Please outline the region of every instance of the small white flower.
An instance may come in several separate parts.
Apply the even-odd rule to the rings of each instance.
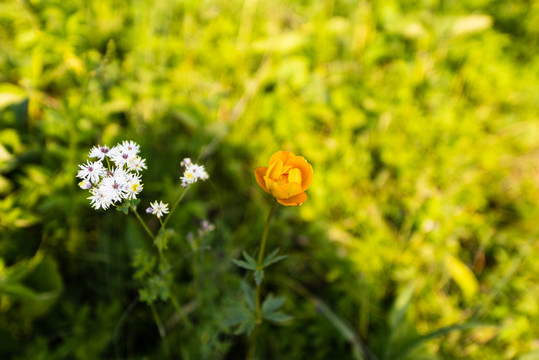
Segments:
[[[193,164],[191,167],[193,172],[197,178],[197,180],[201,180],[204,181],[210,178],[209,177],[209,176],[205,170],[204,166],[202,165]]]
[[[196,182],[199,180],[203,181],[209,179],[209,176],[205,170],[204,166],[202,165],[193,164],[189,162],[185,162],[186,158],[182,161],[182,165],[186,168],[183,174],[180,178],[182,187],[187,187],[187,186]]]
[[[129,152],[133,154],[134,155],[138,154],[140,150],[140,146],[136,143],[133,141],[123,141],[121,145],[120,146],[127,152]]]
[[[182,185],[184,184],[189,185],[194,183],[197,181],[197,177],[196,176],[193,172],[189,166],[184,172],[182,177],[179,179],[182,181]]]
[[[104,193],[114,202],[120,201],[127,197],[127,184],[123,175],[119,172],[115,171],[115,174],[104,178],[99,185],[99,189]]]
[[[168,204],[166,204],[161,201],[159,203],[156,201],[152,203],[150,203],[150,205],[152,210],[152,214],[156,215],[159,218],[163,216],[163,214],[167,214],[168,212]]]
[[[140,170],[147,169],[145,162],[146,160],[140,157],[140,156],[136,156],[130,160],[127,164],[129,170],[133,170],[134,171],[138,174]]]
[[[138,181],[134,182],[131,183],[131,184],[127,186],[126,191],[126,198],[129,199],[136,199],[136,195],[138,195],[143,189],[143,185]]]
[[[89,181],[83,180],[82,181],[78,183],[79,187],[84,190],[89,190],[92,186],[92,185]]]
[[[199,237],[201,237],[206,234],[214,230],[215,230],[215,226],[207,220],[203,220],[199,229],[198,228],[198,233]]]
[[[105,175],[107,171],[106,169],[100,161],[92,162],[87,161],[87,164],[78,165],[80,169],[78,172],[77,177],[95,184],[99,182],[101,177]]]
[[[112,204],[112,200],[108,194],[100,188],[93,188],[89,190],[92,194],[93,195],[87,198],[91,200],[91,206],[96,210],[100,208],[106,209]]]
[[[119,145],[110,150],[110,157],[117,167],[122,167],[132,160],[137,155],[132,151],[128,151],[127,148],[126,148],[121,145]]]
[[[101,146],[99,145],[92,148],[89,153],[89,157],[93,158],[97,158],[101,161],[109,154],[110,150],[108,146],[107,145]]]

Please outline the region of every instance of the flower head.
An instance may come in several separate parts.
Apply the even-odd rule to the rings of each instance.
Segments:
[[[103,165],[100,161],[93,162],[87,161],[86,164],[79,165],[80,170],[78,172],[77,177],[95,184],[99,182],[101,177],[106,174],[106,170]]]
[[[79,165],[80,170],[78,172],[77,177],[82,179],[78,185],[85,190],[89,190],[92,195],[88,198],[95,209],[101,208],[106,209],[116,203],[128,199],[136,199],[137,195],[143,190],[143,186],[139,172],[147,168],[144,159],[137,155],[139,151],[139,145],[132,141],[124,141],[112,148],[105,145],[93,147],[89,153],[89,157],[98,159],[93,162],[89,161],[85,164]],[[107,160],[106,166],[102,163],[105,158],[111,159],[115,166],[113,168]]]
[[[198,181],[199,180],[204,181],[210,178],[203,165],[193,164],[189,158],[184,158],[180,165],[185,168],[183,174],[180,178],[181,182],[182,180],[181,186],[185,188],[186,187]]]
[[[269,193],[275,197],[280,204],[287,206],[298,206],[305,202],[307,198],[305,192],[311,184],[313,176],[312,166],[303,157],[294,155],[294,153],[285,151],[279,151],[270,156],[269,167],[259,167],[255,169],[255,177],[257,182],[263,190]]]
[[[151,207],[146,210],[151,210],[151,213],[155,215],[159,218],[163,216],[163,214],[167,214],[169,212],[168,209],[168,204],[164,203],[161,201],[158,202],[156,201],[150,204]]]
[[[108,156],[110,150],[108,146],[107,145],[101,146],[99,145],[92,148],[89,153],[89,157],[94,158],[99,158],[97,159],[101,161],[107,156]]]
[[[90,202],[92,207],[97,210],[98,208],[106,209],[112,204],[113,200],[110,196],[110,195],[106,190],[106,189],[99,187],[101,188],[94,188],[90,189],[92,196],[91,196],[87,198],[91,200]]]
[[[139,156],[136,156],[130,160],[127,164],[128,169],[135,171],[138,174],[140,170],[147,169],[145,162],[145,159],[144,159]]]

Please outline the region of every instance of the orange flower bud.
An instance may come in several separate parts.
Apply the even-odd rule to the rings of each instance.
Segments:
[[[306,201],[307,197],[305,191],[311,185],[313,174],[312,166],[301,156],[296,156],[294,153],[285,151],[278,151],[271,156],[268,167],[259,167],[255,169],[255,177],[259,185],[267,192],[274,196],[280,204],[287,206],[297,206]]]

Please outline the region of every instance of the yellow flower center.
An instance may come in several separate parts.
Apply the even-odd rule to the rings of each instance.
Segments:
[[[131,191],[133,192],[137,192],[138,188],[139,190],[140,185],[136,183],[134,185],[133,183],[130,187]]]

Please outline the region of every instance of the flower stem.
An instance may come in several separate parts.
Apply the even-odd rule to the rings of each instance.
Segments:
[[[192,322],[188,319],[176,297],[169,291],[170,298],[173,305],[176,311],[180,316],[185,324],[189,329],[193,329],[193,325]]]
[[[152,239],[152,241],[155,237],[154,235],[144,222],[138,213],[135,206],[131,206],[130,208],[131,210],[135,215],[146,232]]]
[[[257,270],[262,270],[262,264],[266,242],[271,220],[275,211],[277,203],[277,199],[276,198],[271,208],[267,218],[263,234],[262,236],[260,248],[257,261]],[[262,315],[260,307],[260,288],[261,282],[256,286],[255,295],[255,306],[256,324],[262,324]]]
[[[169,214],[167,216],[162,224],[162,227],[165,228],[169,220],[173,214],[175,210],[189,189],[189,187],[187,187],[180,195],[172,207]]]

